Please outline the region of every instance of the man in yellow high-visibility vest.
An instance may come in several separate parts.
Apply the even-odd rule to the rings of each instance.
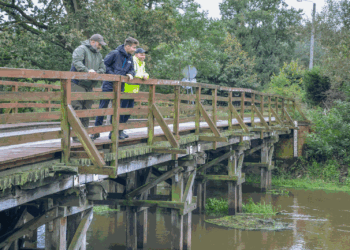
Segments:
[[[135,51],[135,55],[133,57],[134,65],[134,69],[136,73],[135,77],[138,78],[140,78],[146,80],[149,78],[149,74],[146,72],[145,67],[145,63],[144,61],[147,53],[148,52],[141,48],[139,48]]]
[[[139,48],[135,51],[135,55],[133,57],[134,69],[136,76],[135,74],[135,78],[139,78],[145,80],[146,80],[149,78],[149,74],[146,72],[145,67],[145,63],[144,61],[147,53],[148,52],[141,48]],[[125,92],[128,93],[138,93],[139,91],[139,85],[131,85],[126,83],[125,86]]]

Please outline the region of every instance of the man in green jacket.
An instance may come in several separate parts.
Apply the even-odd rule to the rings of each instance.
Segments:
[[[99,34],[93,34],[89,40],[82,42],[80,46],[74,50],[73,55],[73,60],[72,65],[70,71],[77,72],[87,72],[95,74],[103,74],[107,71],[100,51],[105,44],[103,37]],[[92,92],[94,87],[97,85],[98,81],[88,80],[78,80],[72,79],[71,92]],[[92,103],[93,105],[93,100],[77,100],[72,102],[72,106],[74,110],[78,110],[91,109]],[[85,128],[89,128],[89,118],[80,118],[82,123]],[[79,142],[78,137],[73,137],[73,142]]]

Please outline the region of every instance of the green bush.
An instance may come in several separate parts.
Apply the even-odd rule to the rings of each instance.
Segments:
[[[227,200],[221,198],[221,199],[212,198],[208,198],[206,201],[205,209],[207,214],[218,215],[227,215],[228,213],[228,204]]]
[[[265,202],[261,203],[254,203],[254,202],[252,198],[250,198],[246,204],[243,204],[242,209],[243,209],[243,213],[263,214],[271,214],[275,215],[278,211],[270,204],[266,204]]]
[[[267,86],[266,92],[283,96],[291,98],[295,98],[299,100],[304,100],[304,96],[305,94],[302,86],[304,74],[304,71],[300,65],[296,61],[292,61],[290,64],[285,63],[284,66],[280,69],[280,73],[277,75],[274,74],[271,78],[271,82]]]
[[[349,117],[350,109],[350,103],[338,101],[335,104],[333,108],[326,112],[320,108],[310,113],[313,124],[313,132],[309,134],[306,141],[308,148],[307,152],[309,157],[319,162],[324,162],[330,159],[336,160],[341,164],[350,164],[350,115]]]
[[[330,80],[327,76],[322,76],[322,73],[319,67],[314,67],[313,69],[305,73],[304,80],[304,85],[306,93],[306,100],[312,105],[320,105],[326,98],[325,92],[329,90],[331,86]]]

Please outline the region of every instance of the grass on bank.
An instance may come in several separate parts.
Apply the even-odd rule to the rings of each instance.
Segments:
[[[284,169],[277,167],[272,176],[272,185],[274,186],[294,188],[309,189],[313,189],[335,191],[339,191],[350,192],[350,177],[342,177],[341,167],[337,163],[333,161],[327,161],[326,163],[322,164],[315,162],[305,164],[305,160],[301,159],[301,164],[289,167],[286,169]],[[256,175],[248,174],[245,179],[246,179],[246,183],[260,183],[260,175]],[[339,180],[342,179],[342,182]]]
[[[108,206],[94,206],[93,208],[93,212],[100,215],[105,214],[106,214],[119,211],[119,209],[113,209]]]
[[[278,212],[276,208],[275,208],[270,204],[266,204],[265,202],[261,203],[261,202],[254,203],[254,202],[251,197],[246,204],[242,204],[243,213],[250,214],[259,214],[270,215],[274,215]],[[228,215],[228,201],[225,199],[208,198],[206,202],[205,209],[207,214],[212,215],[218,216],[223,215]]]

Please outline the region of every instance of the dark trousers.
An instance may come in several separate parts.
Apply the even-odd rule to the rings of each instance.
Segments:
[[[134,106],[134,99],[124,99],[126,100],[121,100],[120,106],[122,107],[120,108],[133,108]],[[99,108],[101,109],[103,108],[107,108],[109,103],[112,100],[100,100]],[[95,126],[101,126],[103,123],[104,116],[97,116],[95,122]],[[131,115],[120,115],[119,123],[126,123],[128,120],[130,116]],[[111,92],[114,90],[104,89],[103,87],[103,92]],[[110,121],[112,125],[112,115]]]

